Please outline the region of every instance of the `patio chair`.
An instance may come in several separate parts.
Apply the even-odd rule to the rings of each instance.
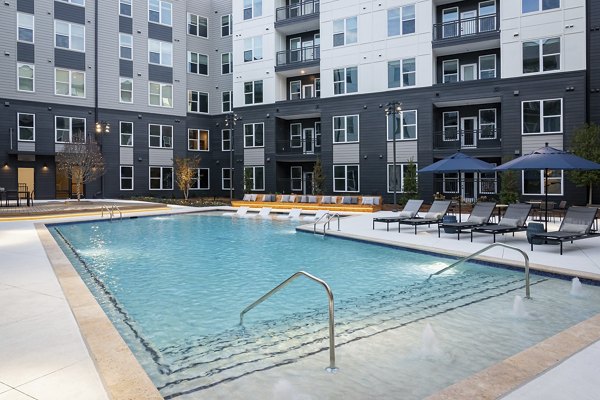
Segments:
[[[246,214],[242,217],[247,218],[257,218],[257,217],[265,219],[270,217],[271,208],[269,207],[262,207],[258,214]]]
[[[442,220],[443,216],[447,213],[450,206],[451,200],[435,200],[429,210],[424,216],[423,218],[411,218],[405,219],[398,221],[399,223],[398,231],[401,232],[401,225],[410,225],[414,227],[414,232],[416,236],[417,233],[417,227],[420,225],[430,225],[433,223],[437,224]]]
[[[239,207],[235,213],[233,212],[228,212],[221,214],[224,216],[238,217],[242,217],[246,215],[246,214],[249,209],[249,207],[245,206],[241,206],[243,207]]]
[[[516,204],[510,204],[506,210],[502,219],[496,224],[489,224],[471,229],[471,243],[473,240],[473,232],[479,233],[492,234],[494,243],[497,234],[513,233],[513,237],[515,232],[523,231],[527,230],[526,222],[532,209],[532,205],[525,203],[520,203]]]
[[[405,205],[403,209],[397,216],[387,217],[379,217],[373,218],[373,229],[375,229],[375,223],[377,222],[386,223],[386,230],[389,231],[389,224],[398,222],[405,219],[414,218],[418,213],[420,208],[423,203],[423,200],[418,200],[410,199]]]
[[[572,242],[578,240],[596,237],[600,237],[600,234],[591,232],[592,226],[598,209],[594,207],[575,207],[571,206],[567,211],[558,231],[552,232],[545,232],[535,233],[532,237],[533,239],[543,239],[545,244],[550,243],[560,243],[560,254],[563,255],[563,242],[568,241]],[[533,252],[534,240],[531,240],[531,249]]]
[[[451,228],[452,233],[457,233],[457,239],[460,240],[460,233],[464,230],[468,230],[480,226],[488,224],[490,218],[495,208],[496,202],[478,202],[474,207],[470,215],[467,220],[463,222],[447,223],[438,223],[438,237],[440,237],[442,227],[443,228]]]
[[[329,213],[329,210],[317,210],[316,214],[314,215],[305,216],[303,219],[303,220],[308,221],[317,221],[323,217],[325,215]]]
[[[291,209],[288,215],[281,215],[277,216],[277,219],[284,220],[296,219],[294,220],[300,219],[300,216],[302,209],[300,209],[294,208],[296,209]]]

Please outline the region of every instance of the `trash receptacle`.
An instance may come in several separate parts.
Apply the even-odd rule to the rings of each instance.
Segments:
[[[526,232],[528,243],[538,244],[542,244],[544,243],[544,239],[540,238],[533,238],[533,234],[544,232],[544,225],[540,223],[529,223],[527,227],[527,234]]]
[[[442,220],[442,223],[445,224],[455,223],[458,221],[457,220],[456,216],[444,216]],[[449,233],[454,234],[452,233],[457,233],[457,228],[451,227],[445,227],[443,228],[445,233]]]

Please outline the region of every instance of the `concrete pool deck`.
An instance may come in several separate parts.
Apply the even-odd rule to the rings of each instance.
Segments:
[[[35,223],[98,219],[98,214],[89,216],[0,222],[0,320],[0,400],[43,399],[107,399],[106,383],[97,371],[95,361],[90,354],[72,310],[51,266],[35,227]],[[510,399],[533,399],[596,398],[600,390],[600,385],[592,374],[599,366],[600,342],[596,342],[504,397]],[[395,228],[386,233],[384,224],[371,230],[372,213],[341,219],[341,234],[356,238],[406,246],[426,247],[437,251],[470,254],[491,243],[490,235],[478,235],[472,244],[467,237],[457,242],[456,235],[447,235],[437,238],[437,228],[420,227],[416,236],[410,228],[399,234]],[[558,268],[579,276],[600,278],[600,237],[565,244],[564,256],[559,256],[557,246],[536,246],[534,252],[530,251],[522,233],[518,233],[515,238],[498,236],[498,241],[521,248],[530,256],[533,265]],[[488,255],[512,262],[519,262],[519,254],[505,249],[493,249]],[[195,208],[169,207],[171,213],[199,211]],[[126,215],[153,215],[164,210],[133,212]]]

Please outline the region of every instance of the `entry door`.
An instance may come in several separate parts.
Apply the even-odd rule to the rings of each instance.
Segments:
[[[34,188],[35,183],[34,176],[34,168],[18,168],[18,186],[19,190],[23,189],[30,192],[30,193],[34,191],[35,187]]]
[[[303,129],[303,150],[305,154],[313,154],[314,152],[314,129],[312,128],[307,128]]]
[[[303,85],[302,89],[303,91],[303,98],[310,98],[314,97],[313,90],[313,85],[311,84],[309,85]]]
[[[295,62],[300,62],[301,60],[301,38],[291,38],[290,41],[290,62],[294,63]]]
[[[314,56],[314,52],[313,41],[311,40],[309,41],[302,42],[303,56],[303,61],[311,61],[315,58]]]
[[[461,143],[462,147],[476,147],[477,143],[476,141],[477,137],[476,126],[477,128],[477,117],[465,117],[461,119],[462,142]]]
[[[461,13],[461,36],[475,34],[477,31],[477,11],[473,10],[474,11],[466,11]]]
[[[464,64],[466,65],[461,65],[461,80],[464,81],[468,81],[475,80],[477,76],[477,64]]]
[[[308,195],[312,195],[313,193],[313,172],[304,172],[303,177],[304,184],[303,187],[303,194]]]
[[[461,195],[464,200],[470,202],[474,202],[477,197],[477,183],[475,178],[476,174],[471,172],[472,173],[462,173],[462,182]]]

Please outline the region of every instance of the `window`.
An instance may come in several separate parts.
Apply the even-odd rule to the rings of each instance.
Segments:
[[[80,71],[57,69],[55,71],[55,94],[57,95],[77,97],[85,97],[85,73]]]
[[[18,75],[18,91],[35,92],[34,71],[34,65],[18,63],[17,65]]]
[[[120,102],[125,103],[133,103],[133,82],[132,78],[125,78],[121,77],[120,80]]]
[[[416,82],[416,67],[415,58],[388,62],[388,88],[394,88],[415,86]]]
[[[119,0],[119,14],[122,16],[132,17],[132,0]]]
[[[173,148],[173,127],[166,125],[161,125],[149,124],[149,147],[154,148]]]
[[[387,140],[390,141],[394,140],[394,135],[396,140],[410,140],[417,139],[417,110],[408,110],[393,114],[387,115]],[[393,132],[395,127],[395,133]]]
[[[563,195],[563,170],[548,170],[547,180],[544,179],[544,170],[526,170],[522,172],[522,193],[525,195],[545,195],[547,190],[547,195]],[[546,190],[544,190],[544,184],[546,180]]]
[[[55,116],[55,141],[58,143],[85,143],[86,121],[85,119],[81,118]]]
[[[293,166],[291,167],[290,168],[290,180],[291,186],[290,184],[291,191],[302,191],[302,167],[300,166]]]
[[[148,18],[149,22],[152,22],[169,26],[173,25],[172,24],[172,5],[170,2],[163,0],[148,0]]]
[[[133,146],[133,123],[131,122],[127,122],[121,121],[120,124],[120,146],[126,146],[130,147]]]
[[[452,111],[448,112],[443,112],[443,141],[455,141],[459,139],[459,115],[458,111]]]
[[[198,168],[194,170],[194,174],[190,183],[190,190],[209,190],[209,168]]]
[[[302,124],[300,123],[294,123],[290,124],[290,147],[295,148],[303,147],[302,146]]]
[[[149,105],[154,106],[167,107],[172,108],[173,106],[172,100],[173,94],[173,88],[171,84],[167,84],[150,82],[149,85]]]
[[[21,13],[17,13],[17,40],[19,41],[33,43],[34,41],[34,15],[30,14]]]
[[[321,145],[321,135],[322,137],[321,128],[321,122],[315,122],[315,145],[316,147],[320,147]]]
[[[18,141],[35,141],[35,115],[26,113],[17,113],[18,125]]]
[[[444,173],[443,176],[443,192],[446,193],[458,193],[458,174],[459,173],[456,172],[452,173]]]
[[[353,93],[358,91],[358,71],[357,67],[347,67],[349,68],[334,69],[333,73],[334,87],[334,95],[349,93]]]
[[[224,129],[221,131],[222,135],[222,141],[221,139],[222,145],[222,151],[231,151],[232,149],[232,131],[229,129]]]
[[[222,190],[231,190],[232,188],[232,169],[228,168],[222,168]]]
[[[221,17],[221,36],[224,37],[230,36],[232,33],[231,15],[225,15]]]
[[[133,190],[134,187],[133,182],[133,166],[120,166],[120,190]]]
[[[71,3],[72,4],[81,6],[85,6],[85,0],[57,0],[59,1],[67,3]]]
[[[394,186],[396,186],[396,192],[404,192],[404,186],[405,180],[408,175],[410,171],[410,164],[396,164],[395,173],[394,177],[394,164],[388,164],[388,172],[387,170],[388,178],[388,186],[387,190],[389,194],[394,192]],[[417,165],[413,165],[416,174]]]
[[[263,80],[256,81],[244,82],[244,92],[245,104],[255,104],[263,102]]]
[[[207,18],[193,14],[188,14],[188,34],[201,37],[208,38],[208,22]]]
[[[148,52],[149,50],[148,61],[149,63],[154,64],[166,66],[172,66],[172,43],[152,39],[148,39]]]
[[[223,75],[232,73],[233,69],[233,62],[232,53],[223,53],[221,56],[221,62],[222,70],[221,72]]]
[[[415,13],[415,5],[408,5],[406,6],[390,9],[387,11],[387,18],[388,36],[406,35],[407,34],[415,33],[416,22]]]
[[[253,191],[264,191],[264,166],[255,166],[253,167],[244,167],[244,171],[245,177],[248,177],[249,189]],[[245,186],[247,179],[244,179]]]
[[[262,45],[262,36],[257,36],[245,39],[244,40],[244,62],[249,62],[257,60],[261,60],[263,58]]]
[[[243,0],[243,19],[246,20],[258,17],[262,15],[262,0]]]
[[[333,167],[334,181],[334,192],[359,192],[359,165],[336,165]]]
[[[120,49],[119,56],[121,59],[132,60],[132,54],[133,36],[129,34],[119,33],[119,43]]]
[[[260,147],[264,147],[264,123],[252,123],[250,124],[244,124],[244,148]]]
[[[560,0],[522,0],[522,13],[536,12],[541,11],[560,8]]]
[[[232,110],[232,92],[230,91],[224,91],[226,92],[222,92],[222,112],[224,113],[233,111]]]
[[[149,167],[150,173],[150,190],[173,190],[173,167]]]
[[[523,52],[523,74],[529,73],[544,72],[560,70],[560,38],[549,38],[523,42],[522,46]]]
[[[320,98],[321,87],[320,84],[320,78],[315,78],[315,97]]]
[[[479,56],[479,79],[491,79],[496,78],[496,56],[494,55]]]
[[[530,101],[522,102],[522,124],[523,134],[556,133],[562,132],[562,99],[554,99],[550,100]]]
[[[81,25],[58,20],[55,20],[55,47],[78,51],[85,51],[85,26]]]
[[[496,109],[479,109],[479,139],[486,140],[493,139],[497,139],[496,118]]]
[[[188,51],[188,72],[190,73],[202,75],[208,75],[208,56],[201,54],[193,52]]]
[[[188,112],[203,113],[208,113],[209,109],[209,105],[208,103],[209,97],[208,93],[191,90],[188,90]]]
[[[443,73],[443,83],[458,82],[458,60],[447,60],[443,62],[443,67],[442,65]]]
[[[479,32],[488,32],[496,30],[496,15],[497,11],[496,6],[496,0],[489,0],[487,1],[483,1],[479,3]]]
[[[296,80],[298,81],[290,81],[290,100],[302,99],[301,83],[301,80]]]
[[[344,143],[359,142],[359,115],[353,115],[351,116],[343,116],[333,117],[333,143]]]
[[[193,151],[209,151],[209,131],[200,129],[188,129],[188,150]]]
[[[497,172],[483,172],[479,174],[479,194],[497,194]]]
[[[333,47],[341,46],[357,42],[357,17],[350,17],[350,18],[334,20],[333,23]]]

